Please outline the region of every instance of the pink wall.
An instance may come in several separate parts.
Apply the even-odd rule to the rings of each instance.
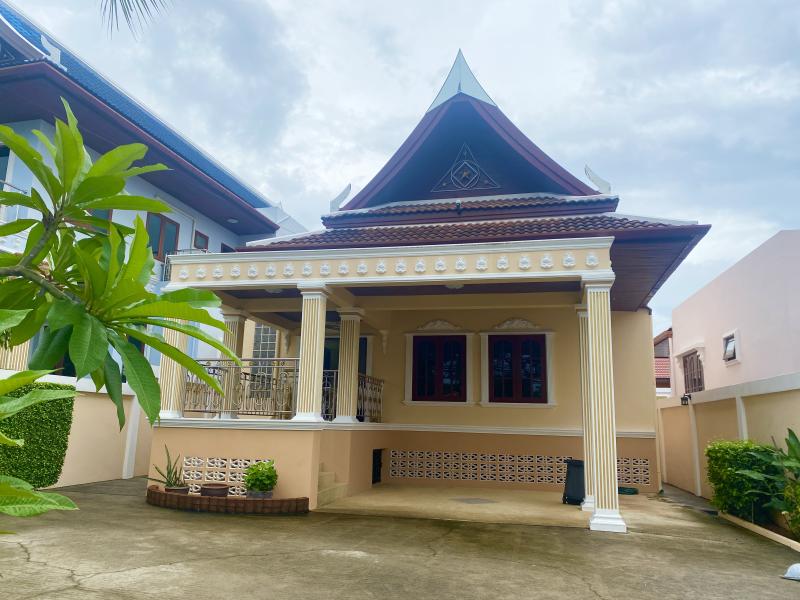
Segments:
[[[698,345],[704,345],[704,363],[705,389],[711,389],[800,371],[800,230],[786,230],[778,233],[673,310],[673,351],[674,357]],[[735,330],[738,334],[737,345],[738,364],[726,364],[722,359],[722,337]],[[683,370],[673,362],[674,388],[678,396],[684,392]]]

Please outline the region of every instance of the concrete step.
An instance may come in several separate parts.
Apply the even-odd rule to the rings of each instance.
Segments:
[[[345,483],[335,483],[328,487],[319,489],[317,499],[317,506],[321,507],[347,495],[347,491],[348,485]]]
[[[336,477],[335,472],[331,471],[324,471],[320,470],[318,476],[318,489],[322,490],[328,488],[332,486],[336,483],[335,479]]]

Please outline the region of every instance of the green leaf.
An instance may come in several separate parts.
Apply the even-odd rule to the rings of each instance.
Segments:
[[[0,396],[4,396],[18,389],[35,381],[41,377],[51,372],[50,370],[27,370],[25,371],[18,372],[4,379],[0,379]]]
[[[208,373],[206,369],[190,357],[178,349],[168,344],[161,338],[146,334],[139,330],[131,328],[121,328],[125,333],[130,336],[157,350],[173,360],[205,382],[221,395],[223,391],[218,381]]]
[[[30,219],[18,219],[18,220],[0,225],[0,237],[3,237],[15,234],[28,229],[39,222],[38,220]]]
[[[20,447],[24,446],[24,439],[17,439],[11,438],[6,435],[0,430],[0,445],[5,445],[9,446]]]
[[[134,222],[134,229],[135,231],[130,249],[128,259],[123,269],[123,273],[120,279],[122,281],[131,279],[143,285],[147,284],[152,274],[154,263],[152,252],[148,244],[148,236],[145,225],[141,218],[137,216]]]
[[[116,147],[98,158],[88,172],[86,177],[91,177],[109,175],[119,175],[129,168],[134,162],[143,158],[147,152],[147,147],[143,144],[135,143]]]
[[[18,325],[23,321],[31,309],[17,310],[0,309],[0,333],[4,332],[9,329]]]
[[[137,399],[151,423],[155,423],[158,418],[161,404],[159,384],[152,371],[152,367],[140,351],[129,342],[116,334],[112,334],[109,338],[113,346],[122,358],[126,377],[130,386],[137,395]]]
[[[77,510],[77,506],[68,498],[60,494],[49,492],[43,492],[25,488],[8,482],[0,482],[0,513],[18,517],[30,517],[54,510]]]
[[[29,362],[29,366],[34,369],[51,369],[63,359],[67,352],[69,341],[72,331],[72,326],[70,325],[54,331],[49,327],[42,330],[42,336]]]
[[[209,325],[224,331],[227,330],[223,322],[213,317],[205,310],[193,307],[188,304],[159,300],[143,303],[119,312],[115,316],[115,320],[134,320],[141,317],[161,317],[188,321],[192,321]]]
[[[56,155],[55,162],[64,188],[67,192],[71,192],[77,176],[80,172],[83,164],[84,155],[82,143],[76,139],[67,124],[57,118],[55,125],[56,131],[54,141],[56,148]]]
[[[0,125],[0,142],[8,146],[13,153],[26,165],[45,189],[51,198],[56,198],[60,197],[63,191],[61,183],[53,172],[44,162],[41,155],[31,145],[26,138],[17,134],[9,127],[4,125]]]
[[[76,369],[76,377],[79,379],[102,366],[108,347],[108,340],[105,326],[93,316],[84,312],[80,321],[73,329],[69,344],[69,355]]]
[[[79,185],[72,196],[72,204],[76,206],[80,206],[85,203],[99,199],[118,195],[125,188],[125,179],[120,176],[109,176],[86,177]]]
[[[160,163],[138,167],[134,167],[127,170],[121,173],[125,178],[128,178],[154,172],[171,170],[165,165]]]
[[[44,402],[54,400],[74,397],[75,393],[74,389],[34,389],[24,395],[19,397],[0,396],[0,420],[4,419],[30,406]]]
[[[47,150],[51,157],[55,161],[56,159],[57,151],[55,146],[52,142],[44,133],[39,130],[32,130],[32,132],[39,140],[42,144]]]
[[[185,288],[160,294],[159,300],[177,303],[184,302],[195,308],[213,308],[221,306],[221,300],[213,291],[190,288]]]
[[[49,311],[50,305],[48,298],[43,295],[39,295],[33,301],[34,307],[31,311],[20,324],[13,328],[9,337],[9,340],[12,346],[19,345],[34,337],[41,329],[45,322],[46,317]]]
[[[172,320],[158,319],[143,319],[141,323],[145,324],[175,330],[188,335],[219,350],[225,355],[240,364],[240,358],[230,349],[217,339],[209,335],[201,329],[192,325]]]
[[[41,212],[40,208],[32,197],[22,193],[14,192],[0,191],[0,205],[13,206],[18,205],[33,209]]]
[[[58,299],[54,302],[51,307],[47,318],[49,326],[52,330],[57,330],[69,325],[77,326],[85,312],[85,307],[81,304],[76,303],[69,300]]]
[[[106,209],[119,210],[134,210],[152,212],[171,212],[171,207],[162,201],[146,197],[122,194],[118,195],[86,202],[81,206],[86,210]]]
[[[109,353],[107,353],[104,361],[103,370],[105,381],[106,390],[109,396],[116,406],[117,414],[120,430],[122,429],[125,423],[125,416],[122,393],[122,380],[119,366]]]

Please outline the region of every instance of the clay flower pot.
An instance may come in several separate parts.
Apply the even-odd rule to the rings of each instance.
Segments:
[[[186,495],[189,493],[189,486],[171,487],[165,486],[164,490],[168,493],[172,493]]]
[[[246,490],[246,497],[249,499],[267,499],[272,498],[273,492],[272,490],[266,491]]]
[[[218,483],[203,483],[200,488],[200,496],[217,497],[227,497],[230,486],[228,484]]]

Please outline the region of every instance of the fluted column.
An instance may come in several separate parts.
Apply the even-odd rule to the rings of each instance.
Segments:
[[[296,413],[292,420],[301,421],[322,421],[322,384],[326,307],[327,299],[324,286],[320,285],[313,287],[304,287],[300,288],[302,296],[302,312],[300,341],[298,387]]]
[[[240,405],[241,379],[241,368],[231,361],[227,363],[223,372],[222,383],[224,394],[220,418],[238,418],[237,411]],[[237,357],[242,358],[244,336],[245,332],[246,317],[244,313],[236,309],[222,307],[223,319],[226,329],[223,335],[223,343],[235,353]]]
[[[181,418],[183,410],[183,401],[186,385],[186,369],[162,353],[159,374],[159,382],[161,390],[161,405],[160,418]],[[187,348],[188,339],[186,334],[170,329],[164,328],[163,335],[165,343],[185,353]]]
[[[592,451],[595,457],[595,506],[590,522],[590,530],[626,532],[626,525],[619,512],[616,441],[610,298],[610,283],[592,283],[585,286],[587,311],[590,414]]]
[[[340,310],[339,368],[336,416],[333,422],[342,422],[353,423],[357,422],[358,369],[360,324],[363,312],[357,309]]]
[[[579,326],[580,385],[581,392],[584,463],[585,497],[581,505],[582,510],[592,512],[595,507],[595,495],[594,491],[595,481],[595,459],[592,435],[594,425],[590,399],[589,382],[588,316],[585,307],[581,307],[577,311]]]
[[[30,340],[11,348],[0,348],[0,369],[4,369],[16,371],[23,371],[27,369],[30,349]]]

